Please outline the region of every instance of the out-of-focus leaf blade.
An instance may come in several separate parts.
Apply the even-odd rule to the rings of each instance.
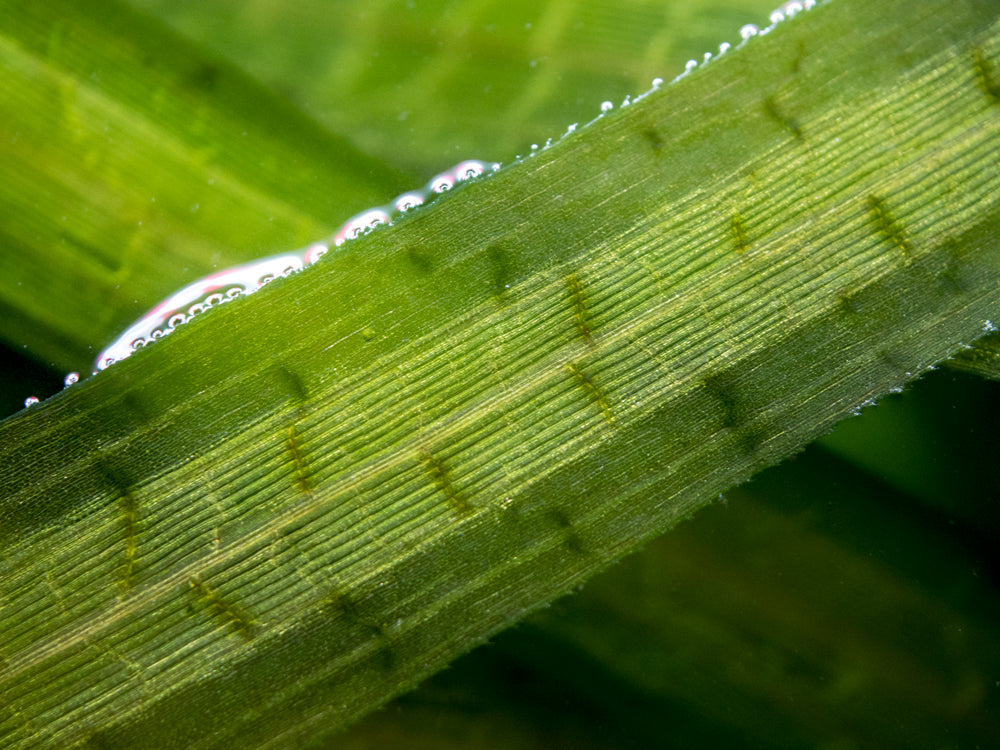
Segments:
[[[687,59],[700,59],[747,22],[764,23],[776,0],[633,0],[625,4],[608,0],[517,0],[501,3],[490,0],[427,3],[396,0],[374,4],[335,0],[297,0],[294,4],[229,0],[131,0],[290,96],[312,114],[368,152],[417,172],[429,173],[460,157],[475,156],[506,161],[564,133],[571,123],[591,120],[604,99],[619,104],[627,96],[647,90],[653,77],[669,79],[681,72]]]
[[[996,614],[999,601],[988,581],[976,576],[973,551],[959,549],[939,520],[901,512],[912,504],[818,448],[728,494],[727,504],[706,511],[587,586],[584,595],[566,600],[532,618],[533,625],[566,649],[578,649],[605,667],[613,680],[628,685],[663,708],[682,706],[720,733],[727,730],[743,744],[774,748],[845,744],[876,747],[990,746],[1000,740],[990,686],[1000,661],[994,619],[982,620],[983,613]],[[629,647],[639,633],[645,638],[643,649]],[[839,487],[847,482],[856,489],[845,496]],[[888,543],[871,543],[887,529]]]

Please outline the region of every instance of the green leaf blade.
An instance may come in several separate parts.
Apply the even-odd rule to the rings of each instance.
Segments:
[[[1000,174],[989,163],[1000,127],[995,105],[976,83],[973,47],[995,55],[1000,39],[993,5],[940,3],[914,23],[894,7],[839,1],[514,167],[471,185],[390,228],[349,244],[314,269],[210,315],[29,414],[2,423],[1,535],[17,551],[3,562],[4,692],[10,741],[79,743],[285,746],[312,742],[370,710],[471,646],[660,533],[725,489],[793,452],[868,401],[907,381],[982,333],[1000,275]],[[810,41],[833,37],[854,75],[837,98],[837,68],[787,66],[777,85],[773,67]],[[796,118],[802,138],[775,111]]]

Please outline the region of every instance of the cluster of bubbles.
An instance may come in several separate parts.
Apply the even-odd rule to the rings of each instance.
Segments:
[[[390,224],[399,216],[427,202],[438,194],[449,191],[457,184],[499,169],[500,165],[476,160],[465,160],[431,179],[424,188],[404,193],[385,206],[371,208],[349,219],[330,237],[300,250],[271,256],[213,273],[189,284],[158,304],[139,319],[98,355],[95,364],[96,370],[102,370],[128,357],[134,352],[170,334],[180,326],[208,310],[237,298],[251,294],[275,279],[293,274],[315,263],[329,251],[384,224]]]
[[[150,310],[99,354],[95,362],[95,372],[128,357],[134,352],[171,333],[178,327],[211,308],[256,291],[274,279],[295,273],[313,264],[329,251],[384,224],[390,224],[399,216],[425,203],[438,194],[449,190],[459,183],[499,169],[501,164],[467,159],[432,178],[424,188],[399,195],[387,205],[369,209],[347,220],[330,238],[313,244],[302,250],[272,256],[211,274],[186,286]],[[762,28],[753,23],[740,28],[741,46],[754,37],[766,35],[780,23],[814,7],[819,0],[792,0],[783,4],[769,14],[770,25]],[[685,70],[673,80],[679,80],[700,66],[726,54],[732,45],[725,41],[716,53],[706,52],[701,61],[693,59],[686,63]],[[628,106],[659,90],[665,80],[654,77],[651,89],[633,98],[627,95],[621,106]],[[614,102],[603,101],[596,121],[614,109]],[[64,388],[79,381],[79,372],[66,375]],[[578,123],[572,123],[562,137],[567,137],[578,129]],[[25,407],[38,403],[39,398],[32,396],[25,400]],[[546,149],[553,143],[550,137],[541,149]],[[532,156],[540,148],[534,143],[531,148]]]
[[[753,24],[744,25],[739,32],[741,41],[738,47],[742,46],[754,37],[767,35],[779,24],[815,7],[819,0],[792,0],[784,3],[769,14],[770,25],[763,27]],[[691,59],[686,62],[684,71],[675,77],[674,81],[680,80],[699,67],[726,54],[733,46],[728,42],[723,42],[719,47],[717,52],[705,52],[701,60]],[[651,89],[634,97],[626,96],[620,107],[626,107],[645,98],[661,88],[664,83],[664,78],[653,78]],[[600,106],[600,113],[593,122],[615,109],[613,101],[603,101]],[[563,137],[577,129],[574,123]]]
[[[755,36],[764,35],[768,33],[778,24],[804,11],[812,9],[816,4],[816,0],[794,0],[784,3],[769,14],[770,25],[763,29],[753,24],[747,24],[740,29],[740,36],[744,42]]]
[[[737,47],[741,47],[754,37],[767,35],[779,24],[815,7],[820,0],[791,0],[784,3],[769,14],[770,25],[763,27],[753,24],[744,25],[739,32],[741,41]],[[723,42],[719,47],[717,52],[706,52],[701,60],[693,59],[687,61],[684,71],[675,77],[674,81],[680,80],[697,68],[726,54],[733,46],[728,42]],[[626,96],[620,106],[624,108],[647,97],[660,89],[664,83],[664,78],[657,77],[652,80],[651,89],[634,97]],[[583,126],[590,125],[615,109],[615,103],[608,100],[601,102],[599,115]],[[577,130],[579,123],[572,123],[560,138],[565,138]],[[532,144],[529,156],[533,156],[539,149],[538,144]],[[551,138],[543,145],[542,150],[548,148],[552,142]],[[516,160],[521,160],[520,154]]]
[[[80,381],[80,374],[77,372],[71,372],[64,377],[63,388],[67,388]],[[29,407],[39,403],[40,399],[35,396],[30,396],[25,399],[24,404],[25,407]]]

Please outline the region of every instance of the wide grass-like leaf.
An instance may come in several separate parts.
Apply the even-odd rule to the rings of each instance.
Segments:
[[[284,747],[314,741],[408,687],[456,655],[640,545],[736,482],[791,453],[862,404],[911,378],[979,335],[994,312],[1000,265],[1000,176],[991,160],[1000,127],[994,72],[1000,41],[995,4],[986,2],[869,5],[839,0],[593,125],[525,162],[451,195],[435,207],[352,244],[310,271],[213,314],[0,428],[3,560],[2,724],[10,743]]]

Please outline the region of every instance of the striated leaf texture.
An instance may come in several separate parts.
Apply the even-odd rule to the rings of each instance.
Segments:
[[[102,374],[0,425],[0,533],[6,550],[0,571],[0,734],[10,746],[308,746],[413,685],[449,660],[662,532],[721,492],[800,448],[856,408],[911,379],[982,333],[995,314],[1000,264],[1000,174],[994,156],[1000,124],[995,65],[1000,51],[1000,11],[994,2],[865,3],[837,0],[785,25],[515,165],[447,196],[433,207],[350,244],[309,271],[204,317]]]

